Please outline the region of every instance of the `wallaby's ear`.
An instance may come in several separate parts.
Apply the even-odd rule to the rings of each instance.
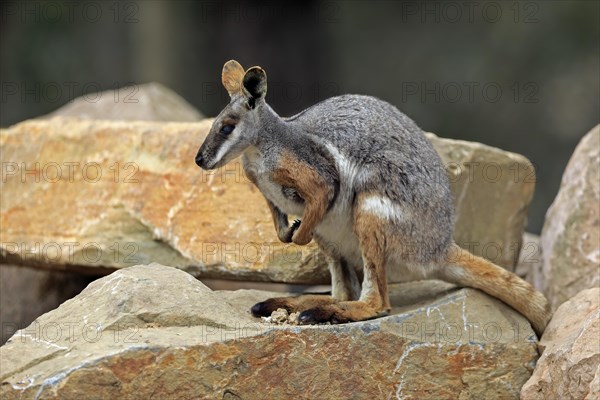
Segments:
[[[233,60],[228,60],[224,65],[222,71],[222,83],[225,88],[228,92],[230,96],[232,96],[238,93],[242,90],[242,82],[244,78],[245,73],[243,68],[237,61]]]
[[[266,73],[261,67],[255,66],[247,70],[243,78],[243,86],[246,92],[250,99],[249,103],[251,105],[257,100],[265,97],[267,90],[267,80]]]

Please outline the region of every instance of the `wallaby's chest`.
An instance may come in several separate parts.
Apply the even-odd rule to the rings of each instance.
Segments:
[[[285,213],[291,215],[301,215],[304,211],[304,202],[298,193],[294,188],[283,186],[273,181],[272,176],[274,165],[256,153],[250,152],[244,155],[244,168],[247,175],[250,176],[263,195]]]

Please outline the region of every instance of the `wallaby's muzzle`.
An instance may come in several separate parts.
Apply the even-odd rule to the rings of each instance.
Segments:
[[[200,149],[197,154],[195,158],[195,162],[199,167],[204,169],[204,166],[203,161],[204,161],[201,149]]]

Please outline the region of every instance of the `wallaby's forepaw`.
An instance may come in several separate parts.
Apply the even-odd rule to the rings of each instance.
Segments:
[[[301,220],[297,219],[293,221],[293,222],[289,227],[279,234],[279,239],[284,243],[291,243],[293,238],[294,234],[299,227],[301,223]]]

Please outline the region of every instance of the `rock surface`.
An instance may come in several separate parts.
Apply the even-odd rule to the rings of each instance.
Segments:
[[[2,374],[0,394],[3,399],[75,399],[93,393],[99,398],[300,398],[401,398],[405,399],[442,398],[478,399],[485,398],[518,398],[520,388],[530,375],[537,356],[535,335],[524,318],[502,303],[473,289],[454,289],[451,285],[434,281],[401,284],[392,288],[393,313],[389,316],[365,322],[324,326],[272,326],[250,316],[248,307],[273,293],[248,290],[229,292],[213,292],[183,271],[153,264],[124,269],[93,282],[79,295],[41,317],[27,328],[19,332],[0,349]]]
[[[477,255],[482,256],[509,270],[514,271],[520,253],[523,232],[527,221],[527,213],[535,188],[535,170],[532,164],[522,155],[505,151],[479,143],[440,138],[431,134],[427,134],[441,158],[447,171],[455,201],[456,214],[455,235],[455,243]]]
[[[554,309],[584,289],[600,286],[600,125],[598,125],[581,140],[570,160],[563,175],[561,186],[557,196],[547,213],[541,236],[542,262],[529,278],[537,288],[545,294]]]
[[[56,308],[63,302],[80,293],[90,281],[89,277],[68,273],[63,273],[29,268],[24,266],[0,264],[0,325],[1,329],[0,346],[19,329],[25,328],[40,315]]]
[[[537,271],[536,270],[540,268],[542,260],[540,241],[540,236],[527,232],[523,233],[523,240],[518,262],[514,272],[522,278],[526,279]]]
[[[304,247],[280,243],[275,234],[271,217],[263,197],[244,175],[239,159],[214,172],[201,171],[192,161],[210,127],[211,119],[195,123],[113,122],[56,117],[49,120],[30,120],[1,131],[0,140],[3,163],[0,212],[2,240],[0,246],[2,261],[44,268],[75,270],[84,273],[103,275],[116,269],[141,263],[157,262],[181,268],[200,277],[313,284],[330,283],[325,257],[318,253],[314,244]],[[511,168],[523,171],[530,164],[522,157],[478,144],[431,137],[433,142],[447,164],[457,199],[458,214],[456,241],[512,270],[516,259],[511,253],[519,247],[527,207],[534,185],[525,179],[505,179]],[[486,159],[501,167],[503,181],[485,182],[480,170],[474,167],[473,173],[461,163],[484,163]]]
[[[55,111],[41,118],[51,118],[57,116],[74,117],[86,119],[107,120],[133,120],[156,121],[175,121],[186,122],[198,121],[204,117],[200,113],[179,95],[161,84],[153,82],[145,84],[124,86],[118,89],[85,95],[77,98]]]
[[[522,389],[522,400],[567,399],[598,399],[600,394],[598,385],[600,374],[600,288],[594,288],[585,290],[561,305],[555,313],[545,332],[539,344],[543,351],[532,376]]]

